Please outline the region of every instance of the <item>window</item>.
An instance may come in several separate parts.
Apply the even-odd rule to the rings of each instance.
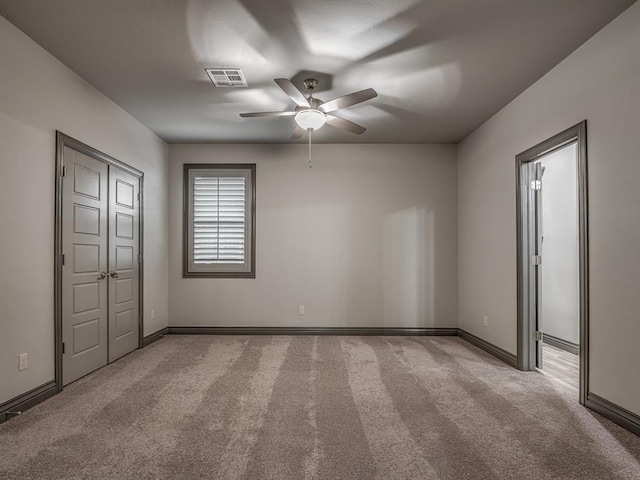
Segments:
[[[183,277],[234,277],[255,278],[255,164],[184,164],[184,196]]]

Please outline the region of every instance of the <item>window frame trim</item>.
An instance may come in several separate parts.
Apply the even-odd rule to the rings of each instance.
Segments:
[[[183,222],[182,251],[183,249],[182,272],[182,278],[255,278],[256,226],[256,164],[240,163],[191,163],[183,165],[183,208],[182,212]],[[190,217],[193,213],[191,208],[192,202],[192,186],[190,180],[190,174],[191,170],[239,170],[244,176],[248,171],[251,184],[250,190],[251,197],[248,207],[251,218],[246,224],[251,230],[248,235],[251,245],[244,252],[249,255],[248,269],[241,271],[220,271],[190,270],[192,246],[190,239]]]

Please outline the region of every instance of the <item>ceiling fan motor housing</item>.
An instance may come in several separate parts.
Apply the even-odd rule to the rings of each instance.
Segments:
[[[319,110],[320,104],[321,106],[324,102],[322,100],[312,97],[308,99],[309,103],[309,107],[296,106],[295,110],[298,112],[302,110],[309,110],[307,109]]]

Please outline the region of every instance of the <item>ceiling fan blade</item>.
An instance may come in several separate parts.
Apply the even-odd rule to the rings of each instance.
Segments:
[[[293,116],[297,113],[293,111],[284,111],[280,112],[261,112],[245,113],[241,113],[240,116],[244,118],[251,117],[276,117],[289,116]]]
[[[285,78],[277,78],[273,80],[298,106],[303,107],[310,107],[309,101],[307,99],[293,84],[291,81]]]
[[[292,140],[294,140],[302,138],[307,131],[297,125],[296,126],[293,133],[291,137]]]
[[[326,117],[326,123],[334,127],[342,129],[350,132],[359,135],[365,132],[366,128],[362,126],[350,121],[343,118],[328,114]]]
[[[377,97],[377,93],[374,89],[370,88],[342,96],[322,104],[319,108],[326,113],[339,109],[351,106],[368,100]]]

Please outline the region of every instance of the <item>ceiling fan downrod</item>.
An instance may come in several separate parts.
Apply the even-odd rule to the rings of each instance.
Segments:
[[[311,78],[306,78],[303,83],[305,87],[309,92],[309,99],[313,98],[312,96],[313,90],[317,87],[318,83],[319,82],[315,79]]]

